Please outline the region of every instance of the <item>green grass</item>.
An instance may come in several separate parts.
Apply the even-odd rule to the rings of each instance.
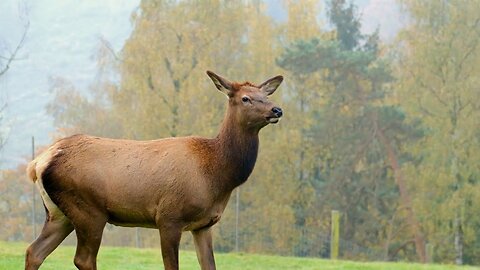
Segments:
[[[279,270],[286,269],[304,270],[323,269],[327,270],[331,269],[354,270],[409,270],[413,269],[430,270],[449,270],[453,269],[466,270],[480,270],[480,267],[459,267],[451,265],[426,265],[403,263],[380,263],[375,262],[369,263],[346,261],[333,261],[320,259],[287,257],[236,253],[231,253],[227,254],[216,254],[217,269],[234,270],[273,269]],[[160,252],[160,249],[144,249],[109,247],[101,247],[97,261],[99,270],[134,270],[163,269]],[[9,242],[0,242],[0,269],[23,269],[24,259],[24,252],[27,246],[27,243]],[[61,246],[50,255],[41,267],[42,270],[55,270],[59,269],[74,270],[73,259],[75,248],[70,246]],[[184,270],[191,269],[199,269],[194,251],[180,251],[180,269]]]

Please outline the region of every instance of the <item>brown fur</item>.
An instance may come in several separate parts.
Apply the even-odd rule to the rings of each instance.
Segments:
[[[234,82],[232,83],[232,87],[234,91],[238,91],[243,87],[245,86],[257,88],[259,87],[253,83],[246,81],[247,82],[240,83]]]
[[[273,92],[271,84],[269,89],[259,88],[250,83],[239,84],[230,82],[213,73],[208,73],[218,88],[230,96],[228,109],[218,136],[214,138],[189,137],[171,138],[148,141],[121,140],[95,137],[84,135],[75,135],[58,141],[28,165],[27,173],[29,178],[36,183],[42,195],[47,211],[47,220],[40,236],[27,250],[25,269],[37,269],[44,260],[72,230],[76,230],[78,243],[74,263],[80,269],[96,269],[96,257],[106,222],[117,225],[155,228],[159,229],[165,269],[178,269],[178,245],[182,231],[192,231],[200,264],[203,269],[215,269],[210,227],[219,221],[233,189],[246,181],[253,169],[258,154],[258,133],[261,128],[282,115],[272,111],[273,105],[265,96]],[[282,77],[276,77],[274,88],[279,85]],[[246,94],[251,98],[251,102],[241,101]]]
[[[35,170],[36,164],[36,162],[30,162],[27,167],[26,172],[27,170],[27,177],[34,182],[37,180],[36,173],[36,168]]]

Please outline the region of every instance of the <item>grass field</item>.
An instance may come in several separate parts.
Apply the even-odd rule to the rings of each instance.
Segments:
[[[430,270],[449,270],[453,269],[466,270],[480,270],[480,267],[459,267],[451,265],[426,265],[402,263],[366,263],[346,261],[334,261],[318,259],[286,257],[237,253],[230,253],[228,254],[216,254],[217,268],[227,270],[234,270],[273,269],[277,270],[288,269],[308,270],[319,269],[366,270],[409,270],[413,269]],[[118,248],[116,247],[101,247],[98,258],[98,268],[101,270],[134,270],[163,269],[160,252],[160,250],[153,249]],[[24,253],[27,243],[9,242],[0,242],[0,269],[23,269],[24,257]],[[73,256],[76,248],[69,246],[62,246],[55,251],[44,263],[41,268],[43,270],[56,270],[61,269],[72,270],[76,269],[73,264]],[[184,270],[191,269],[199,269],[194,251],[181,251],[180,256],[180,269]]]

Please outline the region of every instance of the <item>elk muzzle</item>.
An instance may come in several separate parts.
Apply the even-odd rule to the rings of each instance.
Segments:
[[[281,117],[283,116],[283,112],[281,108],[277,107],[273,107],[271,110],[272,115],[268,117],[267,116],[267,121],[274,124],[278,122]]]
[[[277,118],[278,118],[282,117],[283,113],[282,109],[278,107],[273,107],[271,111],[272,111]]]

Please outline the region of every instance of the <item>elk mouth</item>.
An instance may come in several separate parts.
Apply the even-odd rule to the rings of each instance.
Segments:
[[[280,118],[281,117],[266,117],[267,122],[273,124],[275,124],[279,122]]]

